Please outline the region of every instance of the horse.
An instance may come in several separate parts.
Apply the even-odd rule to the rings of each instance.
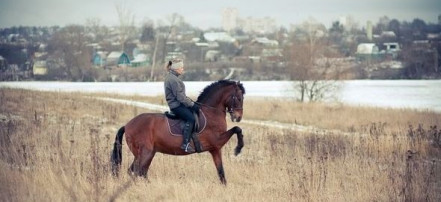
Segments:
[[[201,106],[200,109],[206,117],[206,125],[204,130],[199,133],[199,141],[202,148],[202,152],[209,152],[214,162],[220,182],[225,185],[227,183],[223,167],[221,149],[235,133],[238,141],[234,152],[237,157],[244,145],[242,129],[236,125],[227,131],[226,117],[228,112],[232,122],[240,122],[243,115],[243,102],[245,89],[240,81],[223,80],[219,80],[205,87],[199,95],[196,102]],[[167,118],[164,113],[143,113],[133,118],[124,126],[119,129],[116,135],[114,145],[111,156],[111,165],[113,175],[118,176],[119,171],[122,161],[122,139],[124,134],[126,134],[126,142],[134,157],[134,160],[128,170],[130,174],[147,178],[147,172],[156,152],[172,155],[189,155],[180,148],[182,141],[182,136],[174,136],[170,134],[168,127]]]

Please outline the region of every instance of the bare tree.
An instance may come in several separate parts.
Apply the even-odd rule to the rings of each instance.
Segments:
[[[158,48],[162,36],[162,60],[161,58],[162,64],[165,64],[166,52],[166,45],[169,38],[172,34],[176,35],[176,26],[182,24],[184,21],[184,17],[176,13],[173,13],[172,15],[168,17],[168,20],[169,24],[162,27],[162,29],[158,29],[159,31],[155,35],[156,38],[152,61],[152,67],[150,76],[150,80],[154,80],[154,71],[156,66],[157,60],[157,54]]]
[[[141,32],[140,42],[144,43],[148,43],[149,42],[154,41],[155,37],[155,34],[154,25],[152,21],[147,21],[144,23],[143,24]]]
[[[168,41],[171,36],[176,37],[178,28],[184,21],[184,17],[176,13],[174,13],[167,17],[167,19],[169,23],[169,25],[165,27],[166,31],[166,32],[163,33],[164,40],[163,41],[163,46],[162,53],[163,59],[162,57],[162,62],[165,63],[166,51],[166,45]]]
[[[51,61],[56,66],[52,66],[53,69],[57,69],[56,71],[66,75],[68,79],[84,81],[94,79],[95,72],[90,62],[91,60],[91,53],[87,46],[89,39],[85,32],[85,27],[78,25],[69,25],[60,30],[59,32],[55,33],[49,42],[49,55],[52,55]]]
[[[121,45],[121,51],[125,51],[125,45],[131,34],[134,33],[135,28],[134,23],[134,19],[135,17],[131,10],[127,9],[124,4],[118,4],[116,5],[115,5],[118,17],[119,23],[119,28],[118,26],[119,32],[119,38]]]
[[[86,26],[89,32],[93,34],[94,38],[93,39],[94,42],[101,42],[108,38],[109,34],[109,29],[105,26],[101,25],[101,20],[98,18],[90,18],[86,19]]]
[[[307,101],[315,101],[322,100],[330,96],[337,88],[336,80],[339,74],[335,70],[333,62],[329,57],[335,56],[337,52],[328,49],[326,37],[326,29],[323,25],[318,23],[314,20],[309,20],[298,27],[293,36],[290,45],[287,50],[288,61],[290,68],[291,78],[296,81],[294,88],[296,89],[299,94],[298,100],[302,102]]]

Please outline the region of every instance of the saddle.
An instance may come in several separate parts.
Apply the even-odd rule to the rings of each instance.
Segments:
[[[203,112],[199,110],[199,115],[196,113],[192,113],[195,117],[195,125],[193,128],[191,139],[193,140],[193,143],[197,152],[201,152],[202,150],[201,146],[199,142],[199,134],[205,129],[207,121],[205,116]],[[174,136],[182,136],[183,129],[184,127],[185,121],[181,119],[171,112],[165,112],[165,114],[169,131],[170,134]]]

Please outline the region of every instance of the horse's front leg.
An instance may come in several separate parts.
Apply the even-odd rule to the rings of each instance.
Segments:
[[[244,143],[243,138],[242,129],[240,127],[236,126],[231,129],[234,129],[236,134],[237,134],[238,141],[237,145],[235,149],[235,154],[236,156],[240,153],[242,148],[244,147]]]
[[[221,150],[219,149],[215,149],[217,150],[211,150],[210,152],[213,158],[213,160],[215,164],[217,171],[219,177],[222,184],[226,185],[227,184],[223,167],[222,161]]]
[[[244,144],[242,130],[240,127],[236,126],[234,126],[234,127],[223,133],[219,138],[222,142],[221,144],[223,145],[233,136],[231,135],[237,134],[238,141],[237,145],[235,149],[235,154],[236,156],[240,153],[242,148],[244,147]]]

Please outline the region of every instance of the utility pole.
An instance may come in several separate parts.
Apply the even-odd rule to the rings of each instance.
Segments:
[[[159,39],[160,35],[158,34],[156,34],[156,37],[155,46],[152,58],[152,64],[150,76],[150,81],[153,81],[154,75],[154,71],[156,64],[156,55],[158,47]]]

